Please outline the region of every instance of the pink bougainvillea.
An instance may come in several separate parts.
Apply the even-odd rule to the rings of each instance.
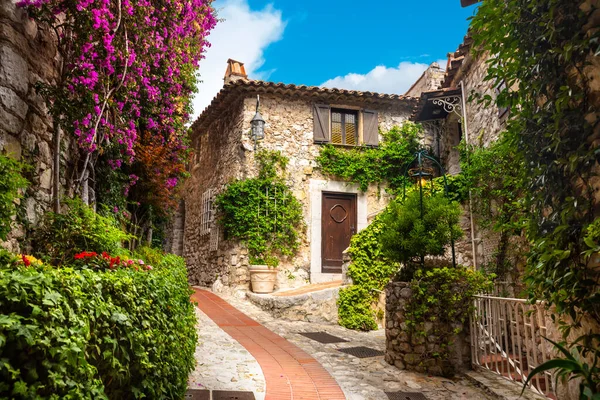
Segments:
[[[178,142],[172,147],[174,160],[182,160],[186,153],[184,139],[190,108],[190,99],[196,83],[196,72],[205,48],[210,45],[205,38],[217,22],[209,0],[22,0],[19,4],[33,17],[57,28],[60,49],[65,61],[62,83],[56,89],[52,101],[53,107],[61,107],[58,111],[65,129],[73,134],[84,154],[97,152],[112,146],[118,148],[117,156],[107,162],[114,169],[119,169],[123,163],[131,163],[135,157],[135,145],[141,131],[149,132],[171,143]],[[165,183],[174,187],[178,178],[174,176]]]

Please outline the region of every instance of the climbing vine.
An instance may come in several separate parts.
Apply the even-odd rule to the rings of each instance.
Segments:
[[[525,183],[525,169],[522,165],[522,160],[516,157],[511,144],[506,137],[502,136],[488,147],[471,145],[461,142],[459,147],[461,155],[461,174],[466,185],[471,191],[471,202],[472,210],[480,227],[493,230],[499,234],[498,246],[493,254],[493,260],[488,268],[497,275],[498,279],[504,281],[512,274],[518,273],[513,265],[518,257],[524,258],[524,252],[522,247],[526,247],[525,238],[514,239],[521,236],[527,222],[525,196],[526,192]]]
[[[28,183],[26,179],[22,176],[24,166],[20,163],[7,156],[0,154],[0,240],[5,240],[11,229],[12,219],[17,214],[17,203],[22,197],[22,191],[27,187]]]
[[[219,222],[224,229],[224,233],[226,237],[240,240],[248,249],[251,264],[264,264],[275,267],[279,264],[279,257],[293,255],[299,247],[302,228],[302,205],[291,192],[285,182],[285,176],[288,159],[276,151],[262,150],[256,154],[255,159],[258,165],[258,177],[233,181],[218,195],[215,202],[220,216]]]
[[[597,68],[589,65],[590,60],[600,49],[600,32],[586,27],[594,9],[584,1],[558,0],[487,0],[482,4],[472,22],[472,30],[476,48],[494,55],[490,60],[487,79],[495,85],[505,83],[506,88],[500,92],[496,101],[498,105],[511,108],[505,134],[506,145],[522,172],[528,237],[531,243],[526,282],[529,287],[531,300],[542,299],[555,306],[558,313],[569,315],[570,321],[565,320],[565,334],[585,317],[600,322],[600,271],[590,263],[589,243],[585,240],[588,228],[597,218],[598,201],[594,193],[599,157],[597,135],[599,121],[596,116],[600,105],[592,90],[591,76]],[[488,104],[492,98],[483,98]]]
[[[164,215],[173,206],[178,182],[186,176],[183,167],[187,159],[187,124],[191,108],[191,96],[196,87],[198,65],[208,44],[206,37],[217,22],[210,0],[102,0],[21,0],[18,4],[43,27],[54,33],[59,56],[58,79],[51,84],[38,83],[38,92],[43,95],[54,122],[54,211],[59,212],[59,176],[61,144],[64,136],[76,141],[79,151],[75,158],[75,170],[70,179],[76,193],[86,199],[85,184],[91,185],[100,201],[121,212],[126,206],[130,208],[128,215],[151,215],[150,208],[157,215]],[[144,187],[127,203],[131,187],[137,184]],[[149,225],[148,221],[136,221],[134,225]],[[99,179],[110,176],[112,180]]]
[[[341,289],[338,301],[338,315],[340,325],[350,329],[365,330],[372,330],[377,328],[376,315],[372,306],[389,280],[399,270],[399,264],[388,260],[383,254],[379,237],[384,227],[380,213],[370,225],[352,237],[349,250],[352,261],[348,268],[348,277],[352,279],[353,285],[347,288]]]
[[[404,167],[413,157],[419,146],[418,138],[424,133],[421,125],[405,121],[401,127],[395,126],[387,132],[382,133],[383,141],[378,147],[358,147],[350,149],[338,147],[331,145],[323,146],[316,160],[323,173],[341,178],[359,185],[361,191],[366,191],[369,185],[386,183],[393,192],[401,188],[404,180]]]

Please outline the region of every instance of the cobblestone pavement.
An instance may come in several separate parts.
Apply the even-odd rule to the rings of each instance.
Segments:
[[[263,400],[265,396],[265,379],[262,371],[258,363],[245,348],[224,331],[203,312],[196,308],[196,313],[198,321],[197,330],[199,338],[195,353],[196,367],[190,376],[188,382],[188,387],[194,389],[253,391],[257,400]]]
[[[421,392],[430,400],[490,400],[494,398],[472,384],[463,378],[448,379],[399,370],[383,361],[383,356],[360,359],[340,352],[336,349],[360,346],[365,346],[383,351],[385,346],[385,336],[383,330],[368,332],[357,332],[333,325],[296,321],[292,322],[274,318],[245,299],[245,292],[219,293],[221,297],[242,312],[264,325],[268,329],[292,342],[312,356],[334,377],[349,400],[386,400],[385,391]],[[297,333],[300,332],[316,332],[321,331],[349,340],[349,342],[332,344],[322,344]]]

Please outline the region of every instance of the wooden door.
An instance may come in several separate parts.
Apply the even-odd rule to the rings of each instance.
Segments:
[[[357,219],[356,210],[356,194],[334,193],[322,193],[322,273],[341,273],[342,263],[342,252],[349,246],[351,237],[356,231],[356,223]]]

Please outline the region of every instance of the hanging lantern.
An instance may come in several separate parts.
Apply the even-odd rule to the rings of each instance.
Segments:
[[[255,151],[256,149],[257,142],[264,139],[265,135],[264,133],[265,121],[259,112],[259,97],[257,94],[256,112],[251,122],[251,138],[253,139],[255,146]]]
[[[434,169],[420,166],[417,168],[413,168],[408,171],[408,176],[413,179],[416,184],[421,187],[425,187],[428,182],[432,182],[433,176],[433,170]]]

